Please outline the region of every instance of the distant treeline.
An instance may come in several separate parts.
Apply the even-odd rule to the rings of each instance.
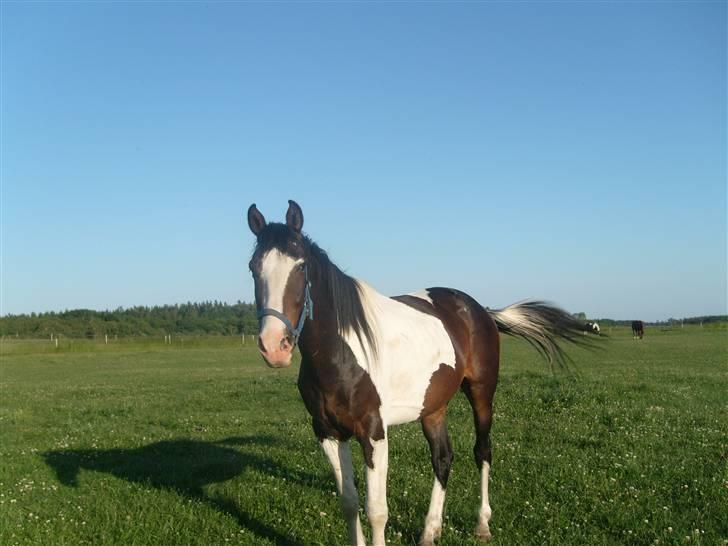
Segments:
[[[671,318],[664,321],[658,321],[654,322],[644,321],[644,324],[655,326],[664,326],[684,324],[703,325],[714,323],[724,323],[728,322],[728,315],[711,315],[707,316],[703,316],[684,318],[679,319]],[[632,320],[623,320],[604,318],[590,320],[597,322],[601,325],[610,326],[631,326]],[[581,314],[575,314],[576,318],[582,318]]]
[[[82,309],[58,312],[35,313],[0,317],[0,335],[38,338],[42,337],[59,336],[92,338],[106,335],[123,337],[134,336],[152,336],[170,334],[205,335],[236,335],[257,333],[258,327],[255,305],[241,302],[230,304],[215,301],[213,302],[191,303],[148,307],[138,306],[126,309],[120,308],[113,311],[98,311]]]
[[[56,336],[96,338],[106,335],[123,337],[138,336],[161,336],[167,334],[206,335],[227,335],[254,334],[258,332],[258,323],[254,304],[239,302],[231,304],[215,301],[150,307],[138,306],[126,309],[120,308],[113,311],[75,310],[59,312],[35,313],[0,317],[0,335],[33,338]],[[659,325],[680,324],[708,324],[728,321],[728,315],[716,315],[669,320],[650,324]],[[632,320],[596,319],[603,326],[630,326]],[[584,313],[575,313],[574,317],[586,320]]]

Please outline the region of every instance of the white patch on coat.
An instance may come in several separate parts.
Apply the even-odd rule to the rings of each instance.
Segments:
[[[261,307],[273,309],[283,313],[283,299],[287,283],[291,273],[295,267],[303,261],[302,259],[295,259],[274,249],[267,252],[262,258],[260,279],[262,300]],[[260,331],[262,335],[267,328],[273,325],[277,329],[285,329],[285,325],[276,317],[267,315],[262,318]]]
[[[376,352],[362,345],[353,331],[342,332],[344,339],[352,351],[360,367],[367,371],[378,392],[381,402],[380,413],[385,426],[410,422],[418,419],[423,408],[424,398],[432,375],[442,363],[455,369],[455,353],[450,337],[439,319],[381,294],[363,282],[358,281],[364,310],[377,345]]]
[[[410,294],[408,295],[413,296],[424,300],[428,302],[432,305],[434,305],[434,304],[427,289],[423,289],[421,290]]]
[[[445,490],[442,486],[437,478],[435,478],[431,496],[430,506],[425,521],[425,526],[420,540],[420,544],[432,544],[441,536],[443,510],[445,499]]]
[[[600,328],[598,324],[599,323],[594,322],[593,324],[592,322],[592,329],[595,333],[599,334],[600,332]]]

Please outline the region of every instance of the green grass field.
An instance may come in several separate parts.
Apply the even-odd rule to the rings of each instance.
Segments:
[[[329,469],[315,439],[295,384],[298,366],[282,371],[267,370],[252,347],[232,338],[212,338],[167,346],[158,341],[115,343],[80,342],[50,350],[50,342],[3,341],[0,368],[0,544],[283,544],[343,544],[347,535]],[[648,329],[645,341],[634,341],[626,330],[614,330],[604,352],[571,351],[578,377],[552,373],[527,344],[504,339],[500,383],[496,397],[493,433],[494,453],[491,487],[493,545],[558,544],[728,544],[728,330],[688,327],[664,332]],[[417,423],[390,429],[389,522],[386,535],[391,544],[415,544],[424,520],[433,479],[426,443]],[[472,537],[478,505],[479,478],[470,452],[474,437],[469,407],[460,393],[450,404],[449,421],[455,459],[448,489],[442,545],[478,544]],[[363,485],[362,455],[355,445],[358,484]]]

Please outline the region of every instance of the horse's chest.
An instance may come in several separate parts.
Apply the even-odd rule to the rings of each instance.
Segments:
[[[382,422],[380,413],[381,401],[379,394],[369,374],[355,364],[349,357],[329,365],[315,367],[303,361],[299,378],[299,389],[307,409],[312,416],[315,431],[318,437],[334,437],[345,440],[352,436],[363,437],[376,435],[381,429]]]

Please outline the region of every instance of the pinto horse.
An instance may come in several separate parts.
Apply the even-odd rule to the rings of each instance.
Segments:
[[[596,322],[586,322],[583,329],[585,334],[588,333],[592,333],[598,336],[601,335],[600,327],[598,323]]]
[[[488,482],[492,460],[490,437],[493,398],[499,371],[499,332],[524,338],[549,360],[563,361],[565,356],[557,340],[583,344],[582,324],[558,308],[536,301],[518,303],[500,310],[489,310],[461,291],[439,287],[397,297],[386,297],[367,284],[342,272],[319,246],[302,233],[303,213],[298,204],[290,200],[285,223],[268,223],[253,203],[248,210],[248,225],[258,240],[250,263],[260,326],[258,346],[264,361],[272,368],[288,367],[297,343],[301,354],[298,387],[313,424],[313,430],[333,469],[351,545],[366,544],[359,516],[359,496],[355,485],[349,441],[353,436],[361,445],[366,465],[366,509],[374,546],[384,545],[387,516],[388,426],[419,420],[430,449],[435,478],[420,544],[432,545],[441,535],[444,500],[453,452],[447,432],[446,411],[449,400],[461,389],[472,406],[476,436],[474,456],[481,475],[481,501],[475,534],[484,541],[491,539]]]

